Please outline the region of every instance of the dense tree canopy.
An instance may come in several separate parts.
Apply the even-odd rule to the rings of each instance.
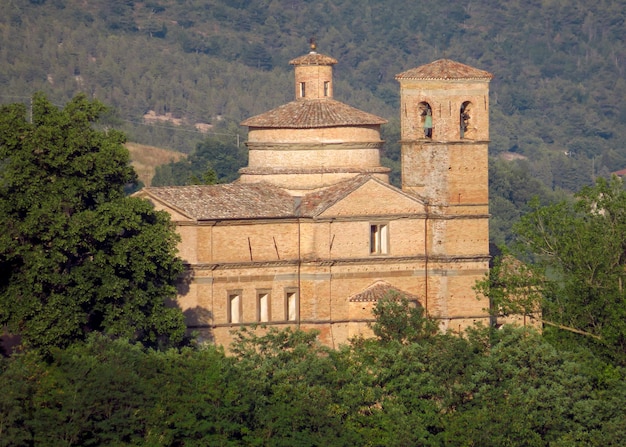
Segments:
[[[62,445],[245,446],[497,446],[621,446],[626,440],[626,386],[624,370],[596,359],[586,349],[559,350],[531,330],[509,328],[500,330],[477,328],[461,336],[429,332],[432,322],[401,316],[409,311],[404,301],[382,303],[378,315],[387,314],[378,324],[383,338],[357,339],[335,351],[320,345],[315,334],[294,329],[240,332],[228,355],[213,346],[156,352],[96,335],[65,350],[53,349],[48,363],[32,352],[0,360],[0,446]]]
[[[626,292],[624,288],[626,280],[626,193],[621,179],[614,177],[610,181],[600,178],[594,187],[587,187],[577,194],[574,201],[566,201],[547,207],[536,207],[534,211],[523,217],[518,229],[523,245],[550,277],[550,287],[546,287],[546,315],[561,323],[583,330],[600,337],[601,342],[610,354],[626,363]]]
[[[227,183],[234,180],[238,177],[238,170],[247,164],[247,151],[245,147],[237,146],[236,141],[226,138],[208,137],[198,144],[195,150],[185,159],[160,166],[156,168],[155,175],[152,180],[152,186],[172,185]]]
[[[562,340],[569,339],[573,343],[587,344],[617,362],[626,364],[626,293],[624,286],[626,279],[626,191],[621,179],[614,177],[610,180],[599,178],[595,186],[586,187],[572,199],[564,200],[552,205],[541,205],[538,200],[531,202],[531,211],[524,215],[516,227],[517,243],[514,247],[514,254],[528,263],[510,266],[511,257],[503,257],[491,271],[491,279],[479,286],[491,298],[496,312],[530,314],[541,308],[544,321],[558,328],[552,335]]]
[[[53,346],[65,346],[73,341],[84,339],[89,332],[96,331],[153,344],[180,340],[184,331],[182,312],[167,303],[175,298],[175,281],[183,266],[175,254],[177,238],[166,214],[154,211],[148,202],[124,196],[124,187],[135,180],[122,134],[113,130],[99,130],[93,127],[104,107],[79,95],[60,110],[41,95],[35,95],[29,118],[23,105],[11,105],[0,108],[0,269],[0,324],[6,324],[12,333],[21,335],[26,345],[48,349]]]

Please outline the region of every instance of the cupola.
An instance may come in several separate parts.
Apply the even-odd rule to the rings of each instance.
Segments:
[[[291,60],[289,63],[295,67],[295,96],[296,100],[306,99],[321,99],[333,97],[332,66],[337,63],[336,59],[316,52],[316,45],[312,41],[310,53]]]
[[[289,62],[294,66],[295,90],[295,99],[274,109],[244,120],[241,124],[249,128],[247,145],[249,150],[249,165],[240,170],[240,183],[266,182],[283,188],[296,196],[327,187],[362,174],[369,174],[387,182],[390,169],[380,165],[380,149],[383,143],[380,137],[380,127],[387,120],[357,109],[334,99],[332,73],[336,59],[316,52],[313,44],[310,52]]]

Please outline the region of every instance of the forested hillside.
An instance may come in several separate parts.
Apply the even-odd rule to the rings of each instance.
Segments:
[[[34,91],[43,90],[55,104],[62,105],[81,90],[111,106],[116,114],[109,122],[127,133],[131,141],[190,152],[206,137],[193,126],[197,123],[214,125],[208,130],[233,144],[245,138],[245,129],[238,126],[240,120],[293,99],[292,70],[287,61],[308,51],[307,42],[311,36],[317,39],[319,51],[337,57],[335,96],[346,103],[387,118],[385,164],[398,168],[398,85],[393,75],[444,56],[494,73],[491,89],[491,154],[514,153],[519,160],[492,169],[492,176],[510,184],[516,178],[534,179],[546,191],[576,191],[596,177],[626,167],[626,44],[626,1],[543,0],[475,0],[464,2],[392,0],[383,1],[319,0],[198,1],[62,0],[0,1],[0,102],[27,102]],[[494,214],[519,213],[517,202],[528,201],[508,185],[499,202],[491,204]],[[168,121],[153,121],[145,126],[143,116],[151,111],[156,115],[182,120],[177,128]]]

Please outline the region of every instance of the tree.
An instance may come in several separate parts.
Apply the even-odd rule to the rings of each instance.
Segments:
[[[207,137],[203,142],[197,144],[195,151],[188,158],[157,167],[155,175],[152,181],[152,186],[199,184],[211,184],[231,182],[238,178],[238,170],[247,164],[247,154],[244,148],[239,148],[237,144],[224,138]]]
[[[495,258],[488,274],[483,280],[476,283],[475,288],[480,295],[488,297],[490,301],[490,313],[497,317],[505,317],[516,315],[532,318],[541,318],[542,298],[551,284],[547,281],[541,269],[533,264],[521,262],[505,249],[504,253]]]
[[[189,181],[191,184],[206,185],[213,185],[218,183],[218,176],[215,170],[212,166],[211,162],[207,162],[206,171],[199,176],[194,175],[196,174],[191,174],[191,177]]]
[[[437,332],[437,323],[432,319],[424,315],[424,308],[418,305],[413,307],[406,296],[390,293],[377,302],[373,310],[373,314],[376,320],[371,326],[374,333],[381,342],[389,342],[394,341],[402,343],[410,343],[431,337]]]
[[[302,446],[325,445],[362,445],[362,441],[353,443],[342,422],[343,415],[337,393],[346,377],[342,375],[342,369],[336,352],[322,345],[317,339],[318,332],[287,328],[281,331],[271,328],[263,335],[257,335],[255,331],[240,330],[231,348],[236,360],[236,375],[230,379],[236,382],[231,399],[241,405],[240,416],[248,428],[243,433],[242,439],[246,445]]]
[[[124,187],[137,178],[129,162],[129,152],[123,147],[124,135],[114,130],[96,130],[95,124],[105,107],[79,94],[60,111],[39,93],[33,98],[32,123],[27,122],[25,109],[21,104],[0,107],[0,272],[0,324],[6,324],[12,333],[21,335],[26,345],[47,350],[54,346],[65,346],[95,331],[152,345],[175,343],[181,340],[185,329],[182,312],[169,304],[176,295],[175,282],[182,269],[181,261],[175,256],[177,237],[167,215],[153,210],[148,201],[124,196]]]
[[[595,186],[583,188],[574,201],[566,201],[553,205],[541,207],[535,202],[533,211],[523,217],[517,228],[523,253],[534,258],[546,277],[552,278],[543,293],[544,318],[589,334],[594,337],[584,337],[613,358],[626,364],[626,293],[624,286],[626,279],[626,192],[620,179],[614,176],[611,180],[599,178]]]

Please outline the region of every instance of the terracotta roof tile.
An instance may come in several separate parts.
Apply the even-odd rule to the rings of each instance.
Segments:
[[[143,188],[148,195],[180,211],[192,219],[201,220],[229,219],[270,218],[290,217],[294,215],[294,199],[285,191],[275,186],[263,183],[251,184],[230,183],[230,184],[158,187]]]
[[[292,128],[299,129],[357,125],[378,125],[385,124],[387,120],[357,109],[338,101],[328,98],[324,99],[302,99],[293,101],[261,114],[244,120],[241,125],[252,127],[281,128]]]
[[[364,184],[369,181],[376,181],[392,189],[396,188],[368,174],[362,174],[331,186],[303,196],[298,200],[283,189],[267,183],[236,183],[213,185],[147,187],[142,190],[149,198],[154,199],[195,220],[287,218],[299,216],[314,218]]]
[[[337,63],[337,60],[329,56],[328,56],[314,52],[311,52],[307,54],[296,58],[291,60],[288,64],[295,65],[333,65]]]
[[[386,282],[381,280],[374,283],[361,292],[354,295],[349,298],[349,302],[376,302],[382,298],[395,295],[404,296],[410,301],[418,301],[418,297],[398,289]]]
[[[396,80],[407,79],[474,79],[489,80],[493,78],[492,74],[486,71],[474,68],[464,64],[447,59],[441,59],[431,63],[405,71],[395,76]]]

